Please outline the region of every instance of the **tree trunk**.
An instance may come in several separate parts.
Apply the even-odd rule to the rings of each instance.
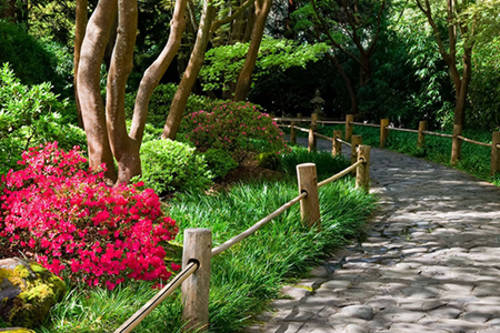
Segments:
[[[368,83],[371,78],[372,72],[371,73],[370,55],[361,52],[360,57],[360,87],[364,86]]]
[[[255,0],[255,22],[253,27],[251,40],[245,62],[240,72],[236,86],[233,100],[238,101],[246,100],[251,84],[251,78],[257,58],[265,26],[265,22],[271,8],[272,0]]]
[[[248,9],[248,13],[247,17],[248,17],[245,29],[245,31],[242,37],[241,42],[245,43],[250,41],[252,32],[253,31],[253,27],[255,23],[255,13],[254,6],[253,6]]]
[[[73,78],[74,87],[75,101],[78,120],[79,125],[83,128],[83,123],[81,109],[78,96],[77,80],[78,74],[78,69],[80,58],[81,47],[84,37],[88,19],[87,12],[88,0],[77,0],[76,4],[75,23],[75,31],[74,54],[74,80]]]
[[[205,0],[204,3],[202,16],[200,22],[195,44],[185,71],[184,72],[180,83],[172,101],[167,119],[163,131],[162,138],[167,139],[165,138],[175,139],[179,127],[184,113],[188,98],[195,83],[204,60],[205,51],[210,37],[210,33],[212,22],[215,16],[215,8],[210,0]]]
[[[137,0],[118,0],[118,24],[117,35],[112,54],[107,83],[106,106],[106,121],[109,140],[112,152],[118,163],[118,176],[117,183],[127,183],[132,177],[140,174],[141,168],[139,153],[140,143],[132,140],[128,135],[126,127],[124,107],[126,82],[133,66],[133,54],[135,45],[137,29]]]
[[[471,61],[472,51],[472,47],[464,48],[463,61],[462,77],[460,81],[460,85],[456,87],[456,101],[454,119],[455,124],[463,126],[465,118],[465,109],[468,91],[469,84],[471,79],[472,65]]]
[[[358,106],[356,93],[354,89],[351,81],[349,77],[345,72],[342,66],[335,55],[328,53],[328,54],[334,65],[337,71],[341,76],[344,81],[346,89],[347,89],[350,99],[351,103],[351,114],[355,114],[354,115],[358,113]]]
[[[82,44],[77,78],[78,96],[82,113],[82,117],[87,137],[89,160],[90,167],[95,169],[105,164],[107,168],[105,176],[113,181],[116,179],[116,174],[106,126],[106,120],[103,101],[100,94],[100,68],[104,55],[105,50],[116,15],[117,0],[100,0],[88,23],[85,35]]]
[[[180,47],[183,32],[186,26],[185,14],[188,0],[177,0],[175,6],[174,11],[170,25],[170,33],[167,43],[159,56],[145,72],[141,80],[135,102],[134,111],[130,133],[130,137],[136,141],[141,142],[148,112],[148,108],[152,93],[159,83],[162,77],[172,62]]]

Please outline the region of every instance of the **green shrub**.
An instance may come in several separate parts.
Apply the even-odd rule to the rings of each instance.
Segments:
[[[60,93],[64,86],[62,74],[67,77],[67,75],[62,73],[62,67],[58,65],[63,56],[54,43],[47,44],[46,41],[41,41],[34,38],[17,25],[0,20],[0,64],[9,62],[12,68],[22,83],[30,85],[37,84],[44,82],[51,82],[57,86],[57,92]],[[70,51],[66,56],[72,59]],[[72,62],[70,68],[70,72],[72,72]]]
[[[215,178],[222,178],[238,166],[237,162],[233,159],[230,153],[224,150],[211,148],[204,152],[203,155],[211,171]]]
[[[60,101],[58,96],[52,92],[50,82],[31,86],[23,85],[11,69],[8,64],[4,64],[0,71],[0,162],[0,174],[17,167],[17,162],[21,157],[21,153],[29,147],[53,141],[58,141],[61,148],[70,149],[75,145],[79,145],[85,148],[86,141],[84,131],[73,125],[66,115],[77,111],[71,110],[66,100]]]
[[[206,189],[210,186],[213,177],[203,156],[195,153],[195,148],[183,143],[176,141],[159,139],[161,140],[152,140],[144,143],[141,148],[142,172],[142,179],[147,187],[153,188],[156,192],[162,195],[176,191],[180,191],[193,192]]]
[[[277,170],[281,169],[282,165],[281,163],[281,159],[279,155],[275,153],[261,153],[258,156],[259,167],[270,169],[273,170]]]

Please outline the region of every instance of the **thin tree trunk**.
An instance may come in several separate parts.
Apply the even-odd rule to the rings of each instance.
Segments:
[[[354,89],[351,81],[349,77],[345,72],[342,66],[335,55],[328,53],[328,54],[334,65],[337,71],[341,76],[344,81],[344,83],[349,95],[351,103],[351,114],[357,114],[358,112],[358,106],[356,93]]]
[[[457,90],[456,99],[455,116],[454,123],[463,126],[465,118],[465,109],[468,91],[469,85],[471,78],[472,67],[471,58],[472,52],[472,48],[465,48],[463,58],[463,67],[462,78],[460,81],[460,86],[456,88]]]
[[[166,138],[175,139],[178,130],[184,113],[188,98],[196,81],[198,75],[204,60],[205,51],[210,37],[211,26],[216,12],[215,8],[210,0],[205,0],[204,3],[202,16],[200,22],[195,44],[187,66],[184,72],[180,83],[172,101],[167,119],[163,131],[162,138]]]
[[[106,119],[108,135],[112,152],[118,163],[118,176],[117,183],[127,183],[133,176],[141,174],[141,166],[139,153],[140,143],[131,139],[128,135],[126,127],[124,107],[126,82],[133,66],[133,54],[136,40],[138,11],[137,10],[137,0],[118,0],[118,24],[117,35],[112,55],[108,76],[106,102]]]
[[[371,72],[370,55],[363,53],[361,53],[360,58],[360,85],[361,87],[367,85],[369,81],[371,78],[372,73]]]
[[[184,17],[188,0],[177,0],[175,6],[173,16],[170,25],[170,33],[167,43],[159,56],[145,72],[140,83],[135,103],[131,129],[130,132],[130,137],[137,142],[141,142],[148,111],[148,108],[152,93],[156,87],[177,53],[180,47],[183,32],[186,26],[186,21]]]
[[[255,13],[254,6],[251,6],[253,7],[249,8],[248,18],[244,33],[241,39],[241,42],[245,43],[250,41],[252,32],[253,31],[253,27],[255,23]]]
[[[106,177],[112,180],[116,180],[116,173],[114,167],[113,157],[109,143],[104,106],[100,93],[100,68],[106,47],[116,15],[117,5],[117,0],[100,0],[88,23],[81,49],[77,80],[78,96],[82,113],[82,117],[87,137],[90,168],[98,168],[103,164],[107,166]]]
[[[88,19],[87,12],[88,0],[77,0],[76,4],[75,21],[75,31],[74,54],[74,81],[73,79],[76,108],[78,120],[78,124],[83,128],[83,123],[81,109],[78,96],[77,80],[78,74],[78,69],[80,58],[81,47],[84,37]]]
[[[265,22],[271,8],[272,0],[255,0],[255,22],[253,27],[251,40],[245,62],[240,72],[236,86],[233,100],[237,101],[241,101],[246,99],[250,88],[251,78],[257,58],[265,26]]]

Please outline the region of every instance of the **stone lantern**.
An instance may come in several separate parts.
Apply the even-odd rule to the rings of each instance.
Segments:
[[[320,90],[318,89],[316,89],[314,98],[310,100],[310,102],[313,106],[313,113],[320,114],[322,111],[323,105],[325,104],[325,100],[320,96]]]

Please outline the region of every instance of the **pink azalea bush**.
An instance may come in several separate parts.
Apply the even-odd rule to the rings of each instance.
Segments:
[[[218,103],[210,112],[202,110],[186,115],[183,121],[182,130],[184,132],[185,138],[192,142],[199,150],[204,151],[210,148],[222,149],[234,153],[239,153],[248,151],[265,152],[280,152],[286,149],[283,132],[279,128],[276,122],[266,113],[261,112],[260,107],[254,104],[247,102],[235,102],[230,101]]]
[[[178,269],[177,264],[167,265],[164,260],[166,253],[161,245],[174,238],[178,230],[173,219],[162,214],[158,196],[150,189],[142,189],[142,183],[109,187],[104,183],[103,172],[96,172],[85,167],[86,161],[77,147],[68,152],[59,149],[56,142],[25,151],[19,164],[23,167],[18,171],[11,170],[1,178],[0,193],[1,212],[0,217],[0,246],[12,252],[20,251],[25,255],[36,260],[53,273],[66,276],[75,281],[82,281],[91,286],[103,286],[112,289],[127,278],[141,280],[169,279],[172,269]]]

